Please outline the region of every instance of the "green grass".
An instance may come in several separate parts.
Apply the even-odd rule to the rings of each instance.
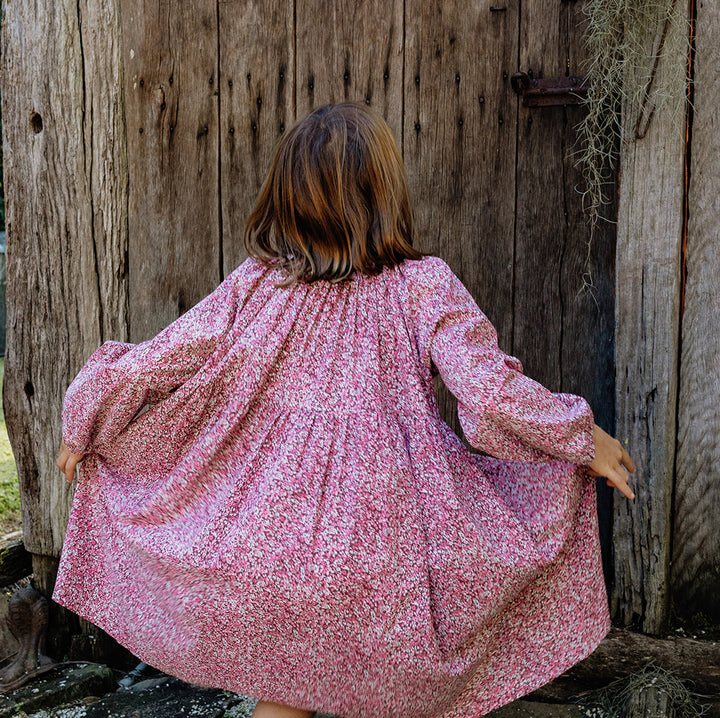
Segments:
[[[7,434],[4,416],[0,403],[0,536],[20,528],[21,523],[19,487],[15,462]],[[4,358],[0,358],[0,386],[4,376]]]

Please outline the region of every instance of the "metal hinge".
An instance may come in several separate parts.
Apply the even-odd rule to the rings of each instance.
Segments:
[[[516,93],[520,95],[525,106],[558,106],[582,103],[587,95],[589,84],[586,78],[578,77],[543,78],[535,79],[525,72],[516,72],[511,77],[511,86]]]

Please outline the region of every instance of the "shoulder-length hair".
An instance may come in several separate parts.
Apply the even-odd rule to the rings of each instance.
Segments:
[[[346,102],[321,107],[297,123],[280,142],[269,173],[245,228],[244,243],[248,253],[263,262],[282,266],[291,274],[282,286],[298,281],[327,280],[337,282],[347,278],[354,273],[378,274],[386,267],[396,266],[406,259],[419,259],[426,254],[413,247],[413,219],[405,169],[394,137],[384,119],[363,104]]]

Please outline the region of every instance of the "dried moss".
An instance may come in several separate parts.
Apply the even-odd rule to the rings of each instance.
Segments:
[[[701,704],[699,695],[693,693],[678,677],[663,668],[649,664],[639,672],[613,682],[604,688],[586,695],[580,701],[582,705],[590,710],[592,715],[614,718],[625,714],[633,696],[644,689],[653,689],[666,695],[669,707],[677,718],[700,718],[708,709]]]
[[[584,41],[588,58],[584,71],[590,82],[586,105],[587,112],[578,127],[578,146],[574,155],[582,169],[583,187],[579,189],[590,230],[588,253],[589,261],[592,241],[600,221],[615,221],[604,214],[606,205],[610,205],[620,151],[624,144],[636,140],[633,121],[623,123],[623,113],[634,118],[640,113],[645,117],[670,111],[674,114],[678,128],[685,115],[677,110],[685,107],[688,83],[687,73],[662,71],[674,43],[660,41],[659,36],[674,37],[679,32],[687,38],[689,55],[691,37],[690,28],[684,14],[687,6],[677,0],[586,0],[583,6],[586,22]],[[623,131],[624,126],[632,126],[631,135]],[[592,285],[592,277],[588,274],[585,281]]]

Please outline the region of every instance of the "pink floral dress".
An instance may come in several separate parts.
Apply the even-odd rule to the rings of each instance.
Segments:
[[[498,350],[495,330],[445,261],[429,256],[370,276],[276,288],[284,270],[248,258],[211,294],[150,341],[135,345],[108,341],[95,352],[68,389],[63,409],[64,439],[71,452],[87,454],[79,476],[53,599],[104,629],[143,661],[187,681],[349,718],[419,717],[473,718],[541,686],[590,653],[610,629],[600,558],[594,481],[581,466],[593,459],[593,416],[586,402],[577,396],[552,393],[522,374],[520,362]],[[438,372],[458,400],[459,417],[469,443],[498,458],[471,454],[438,414],[432,379]]]

